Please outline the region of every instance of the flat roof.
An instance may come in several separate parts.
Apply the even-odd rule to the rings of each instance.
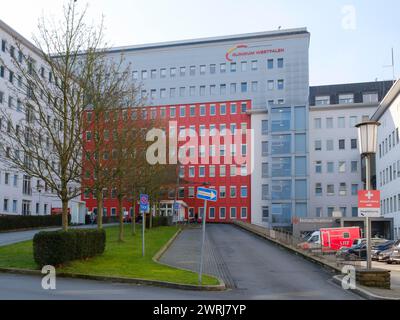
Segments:
[[[198,44],[205,44],[222,42],[231,41],[238,41],[254,39],[274,38],[287,36],[298,35],[305,35],[309,36],[310,34],[305,27],[303,28],[284,29],[280,30],[249,33],[232,35],[212,37],[193,39],[174,41],[143,44],[129,46],[113,47],[106,51],[111,52],[120,52],[135,51],[153,49],[163,48],[184,46],[188,46]]]

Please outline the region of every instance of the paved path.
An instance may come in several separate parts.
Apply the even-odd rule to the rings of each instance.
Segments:
[[[34,235],[39,232],[42,231],[50,231],[57,230],[61,229],[58,227],[54,227],[56,228],[37,229],[25,231],[5,232],[0,233],[0,246],[3,246],[15,243],[29,240],[33,239]],[[96,225],[84,225],[80,226],[72,226],[69,228],[95,228],[98,226]],[[105,224],[102,226],[106,227],[116,225],[118,224]]]
[[[232,225],[207,225],[207,243],[205,253],[205,272],[219,277],[226,281],[232,289],[232,294],[251,299],[357,299],[355,295],[332,284],[332,274],[318,266],[302,258]],[[198,271],[201,229],[184,230],[161,259],[162,262],[196,271]]]

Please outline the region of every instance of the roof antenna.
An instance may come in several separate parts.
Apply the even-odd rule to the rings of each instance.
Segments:
[[[393,82],[393,84],[396,80],[395,71],[395,66],[394,53],[394,49],[392,46],[391,53],[391,61],[392,61],[391,65],[383,66],[386,68],[390,68],[388,67],[392,68]]]

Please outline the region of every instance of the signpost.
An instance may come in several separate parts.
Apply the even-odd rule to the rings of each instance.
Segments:
[[[364,229],[365,237],[367,240],[367,269],[371,269],[372,264],[371,253],[371,224],[370,217],[380,217],[380,191],[376,190],[362,190],[358,192],[358,211],[359,217],[365,217],[365,227]]]
[[[213,201],[213,202],[217,201],[217,191],[213,189],[210,189],[202,187],[198,187],[197,190],[197,198],[200,199],[204,200],[203,214],[202,219],[202,238],[201,253],[200,260],[199,281],[200,286],[202,282],[203,264],[204,247],[205,243],[205,227],[207,211],[207,201]]]
[[[140,194],[140,210],[142,213],[142,255],[144,258],[145,254],[145,223],[146,225],[145,213],[149,211],[149,196],[146,194]]]

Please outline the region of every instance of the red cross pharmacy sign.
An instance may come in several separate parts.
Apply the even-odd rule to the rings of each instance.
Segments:
[[[380,191],[376,190],[360,190],[362,191],[358,191],[358,212],[360,217],[367,217],[365,216],[374,217],[380,217]]]

